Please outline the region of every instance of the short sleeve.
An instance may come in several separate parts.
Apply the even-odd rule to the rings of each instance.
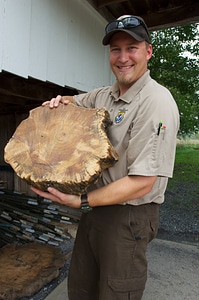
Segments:
[[[176,138],[179,127],[179,115],[177,106],[172,96],[168,90],[161,86],[158,89],[158,93],[149,97],[143,97],[145,100],[140,103],[139,109],[136,117],[131,126],[130,133],[130,138],[127,151],[128,167],[128,175],[159,176],[172,177],[174,164],[176,144]]]

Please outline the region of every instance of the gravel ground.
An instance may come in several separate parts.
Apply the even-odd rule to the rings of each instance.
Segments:
[[[194,184],[189,184],[184,183],[182,184],[178,184],[178,186],[171,190],[167,190],[165,197],[165,202],[160,207],[160,224],[158,238],[170,240],[178,242],[184,242],[199,243],[199,187]]]

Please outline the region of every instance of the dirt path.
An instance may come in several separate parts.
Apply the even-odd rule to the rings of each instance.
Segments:
[[[179,243],[157,239],[149,245],[147,254],[149,263],[148,268],[148,279],[145,292],[142,300],[198,300],[199,298],[199,244],[195,245]]]

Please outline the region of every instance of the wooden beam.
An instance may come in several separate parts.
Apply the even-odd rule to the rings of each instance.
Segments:
[[[116,4],[124,2],[128,2],[128,0],[107,0],[109,1],[105,0],[98,0],[97,2],[97,6],[98,8],[102,8],[107,6]]]
[[[0,101],[1,107],[0,114],[27,112],[31,109],[41,105],[42,102],[51,98],[59,94],[62,95],[71,95],[78,94],[78,91],[74,89],[60,86],[52,83],[46,82],[31,78],[24,78],[4,71],[0,73]]]
[[[6,94],[14,95],[22,98],[36,100],[44,100],[46,96],[47,97],[52,97],[56,95],[56,93],[62,93],[65,91],[75,94],[73,93],[77,90],[73,89],[70,89],[70,90],[64,87],[51,83],[41,81],[36,79],[30,78],[23,78],[19,76],[11,74],[6,72],[2,72],[1,74],[0,72],[0,90]]]
[[[199,20],[199,3],[196,3],[191,5],[187,4],[177,8],[169,9],[169,13],[168,14],[168,10],[163,10],[155,12],[151,12],[144,16],[143,17],[148,25],[149,29],[152,30],[156,30],[163,29],[171,27],[181,26],[193,23],[197,23]],[[193,13],[194,10],[194,15]]]
[[[89,3],[109,22],[123,14],[139,15],[144,18],[150,30],[157,30],[165,28],[172,27],[194,23],[199,22],[199,2],[195,0],[180,1],[166,0],[162,1],[144,0],[131,0],[127,1],[121,0],[88,0]]]

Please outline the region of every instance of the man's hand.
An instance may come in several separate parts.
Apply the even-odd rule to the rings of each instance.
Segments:
[[[63,96],[59,95],[56,97],[51,99],[51,100],[43,102],[42,105],[43,106],[49,105],[50,108],[54,108],[58,107],[59,103],[62,103],[66,105],[70,103],[73,103],[73,96]]]
[[[50,187],[48,188],[48,192],[44,192],[36,188],[32,187],[31,186],[31,190],[40,196],[44,198],[46,198],[52,200],[53,202],[57,202],[64,205],[74,208],[80,208],[81,204],[80,196],[76,195],[72,195],[63,193],[54,188]]]

